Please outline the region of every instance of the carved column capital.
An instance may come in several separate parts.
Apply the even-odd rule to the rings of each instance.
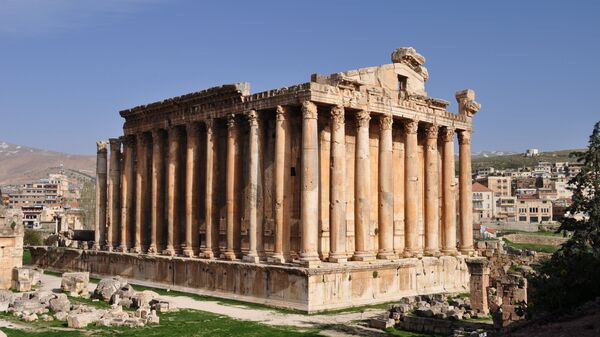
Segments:
[[[186,130],[188,131],[188,135],[190,133],[198,134],[200,131],[200,124],[196,122],[193,122],[186,125]]]
[[[204,121],[206,128],[207,135],[208,134],[213,134],[214,130],[214,120],[213,118],[209,118]]]
[[[437,140],[439,132],[439,129],[438,125],[434,124],[431,124],[426,127],[426,135],[427,139]]]
[[[309,101],[304,101],[302,104],[302,110],[303,118],[306,119],[316,119],[317,117],[317,107],[313,102]]]
[[[337,105],[332,107],[330,111],[331,115],[331,119],[333,126],[333,130],[337,130],[341,127],[343,127],[345,120],[345,111],[342,105]]]
[[[369,112],[365,110],[361,110],[356,113],[356,120],[359,127],[368,127],[369,123],[371,118]]]
[[[455,129],[450,127],[445,127],[442,131],[442,140],[445,142],[450,142],[454,141],[454,139]]]
[[[471,117],[481,108],[481,104],[475,101],[475,92],[470,89],[466,89],[455,93],[456,100],[459,106],[459,114],[462,114]]]
[[[117,147],[121,145],[121,140],[118,138],[110,138],[109,141],[111,148],[113,147]]]
[[[122,136],[120,140],[124,147],[125,146],[132,146],[136,143],[135,142],[136,137],[132,135],[128,135],[126,136]]]
[[[404,123],[404,128],[406,133],[409,134],[416,134],[418,130],[418,121],[414,120],[409,120]]]
[[[101,140],[96,142],[97,146],[97,152],[99,153],[103,152],[107,152],[107,149],[109,142],[105,140]]]
[[[227,118],[227,128],[230,129],[236,129],[237,127],[236,121],[235,114],[228,114],[226,118]]]
[[[276,119],[280,121],[282,121],[286,119],[287,115],[287,107],[281,106],[282,105],[277,105],[276,110]]]
[[[384,114],[386,115],[381,115],[379,118],[380,129],[383,130],[391,130],[392,128],[393,120],[393,116],[390,114]]]
[[[471,143],[471,132],[468,130],[459,130],[458,132],[458,136],[459,144],[462,145],[467,145]]]
[[[254,126],[254,127],[258,126],[258,116],[256,110],[252,109],[246,113],[246,117],[251,127]]]

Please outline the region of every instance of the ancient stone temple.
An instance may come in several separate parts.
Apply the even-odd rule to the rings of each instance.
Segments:
[[[457,91],[458,113],[447,112],[448,101],[428,97],[424,86],[429,77],[423,57],[410,47],[394,50],[390,64],[337,73],[327,76],[314,74],[308,83],[252,94],[247,83],[225,85],[121,111],[124,120],[124,136],[98,142],[96,238],[93,251],[79,252],[81,259],[39,259],[39,263],[100,274],[118,274],[150,284],[167,284],[173,288],[311,311],[394,300],[407,295],[468,290],[469,280],[465,257],[473,253],[471,183],[471,147],[472,117],[480,107],[472,90]],[[455,174],[455,138],[459,144],[458,180]]]

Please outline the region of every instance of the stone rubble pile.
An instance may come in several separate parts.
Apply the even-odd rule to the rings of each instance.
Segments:
[[[89,278],[89,273],[64,273],[60,287],[63,293],[55,293],[40,290],[25,292],[21,294],[5,290],[0,290],[0,312],[10,312],[15,316],[27,322],[39,320],[49,321],[54,320],[66,321],[68,326],[72,328],[84,328],[90,324],[94,324],[98,326],[117,326],[140,327],[151,324],[159,324],[160,319],[157,313],[167,312],[171,309],[168,302],[159,298],[159,295],[155,292],[147,290],[137,292],[124,280],[118,277],[104,279],[100,281],[91,295],[88,290]],[[109,301],[112,306],[108,309],[100,309],[87,305],[71,303],[68,296],[75,297],[94,298],[94,300]],[[24,280],[24,284],[28,282],[25,278],[25,271],[17,271],[17,277]],[[124,308],[131,309],[125,312]]]

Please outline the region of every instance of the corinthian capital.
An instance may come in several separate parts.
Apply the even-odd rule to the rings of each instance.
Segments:
[[[256,110],[252,109],[246,113],[246,116],[248,120],[250,126],[258,126],[258,116]]]
[[[481,104],[475,101],[475,92],[470,89],[466,89],[456,93],[455,96],[459,106],[459,114],[462,114],[471,117],[481,108]]]
[[[97,151],[98,153],[103,152],[107,152],[107,150],[109,142],[105,140],[101,140],[96,142],[97,146]]]
[[[206,128],[207,134],[212,135],[214,130],[214,120],[213,118],[209,118],[204,121]]]
[[[404,126],[405,132],[408,134],[416,134],[418,130],[418,121],[414,120],[410,120],[406,122],[405,121]]]
[[[391,114],[386,114],[379,117],[380,130],[392,130],[393,118]]]
[[[356,117],[357,123],[359,127],[368,127],[371,118],[369,112],[365,110],[361,110],[357,112]]]
[[[459,131],[458,132],[458,136],[459,144],[462,145],[467,145],[471,143],[471,132],[468,130],[461,130]]]
[[[316,119],[317,117],[317,107],[313,102],[309,101],[304,101],[302,104],[302,110],[303,118],[306,119]]]
[[[429,139],[437,139],[438,137],[439,129],[438,125],[432,124],[431,124],[426,127],[426,137]]]
[[[454,136],[455,132],[454,128],[448,127],[447,127],[443,129],[442,134],[442,140],[445,142],[450,142],[454,141]]]
[[[283,121],[286,119],[287,109],[287,108],[280,105],[277,105],[276,110],[276,119],[279,121]]]
[[[231,114],[227,115],[227,125],[228,129],[235,129],[236,127],[236,121],[235,114]]]
[[[342,105],[337,105],[332,107],[330,111],[331,115],[331,120],[333,125],[333,129],[336,130],[343,126],[344,124],[345,118],[345,111]]]

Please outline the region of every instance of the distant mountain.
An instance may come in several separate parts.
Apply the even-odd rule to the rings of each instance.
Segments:
[[[478,152],[474,152],[472,153],[472,157],[486,157],[484,158],[491,157],[500,156],[511,155],[515,155],[520,153],[521,152],[509,151],[480,151]]]
[[[47,177],[48,173],[56,172],[61,168],[80,172],[86,175],[95,176],[95,156],[75,155],[27,147],[0,141],[0,186],[10,184],[17,184],[42,178]]]

